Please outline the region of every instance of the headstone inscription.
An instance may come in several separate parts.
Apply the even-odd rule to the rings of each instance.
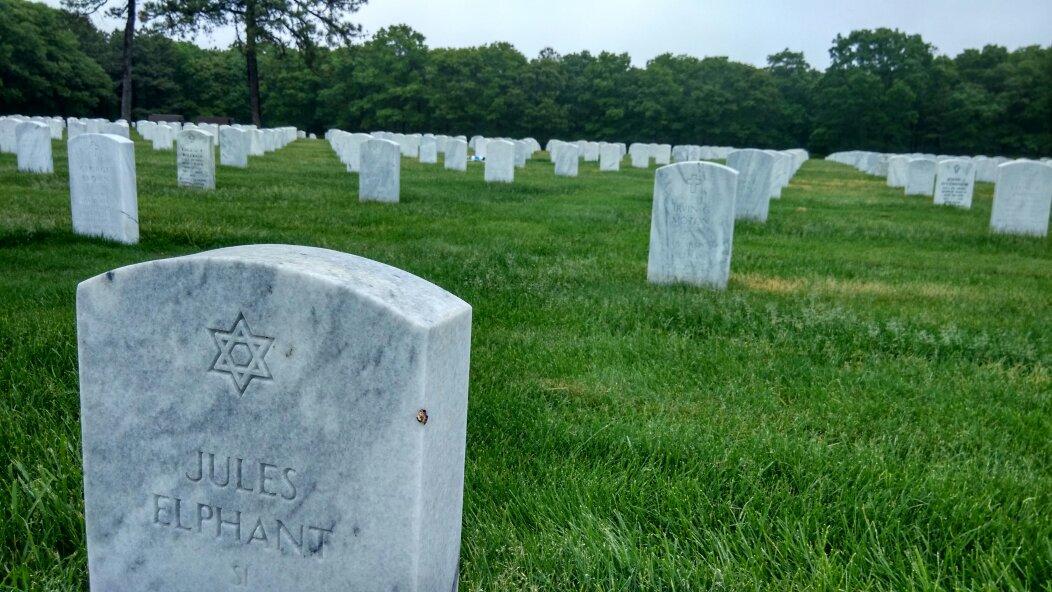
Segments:
[[[460,544],[471,309],[457,297],[409,273],[366,259],[323,249],[282,245],[247,245],[123,267],[82,282],[76,294],[89,579],[91,591],[136,590],[199,592],[206,590],[366,590],[445,591],[455,589]]]
[[[179,186],[206,189],[215,189],[215,152],[213,136],[208,132],[190,128],[179,132],[176,142],[177,168],[177,181]]]
[[[100,237],[128,244],[136,244],[139,238],[136,179],[134,153],[134,143],[126,138],[111,135],[83,133],[69,140],[67,144],[72,222],[74,232],[83,235]]]
[[[958,159],[947,159],[939,162],[937,166],[933,203],[937,205],[950,205],[967,209],[971,207],[975,178],[976,169],[974,163]]]
[[[662,284],[683,283],[719,289],[725,288],[729,275],[733,234],[738,173],[729,167],[707,162],[685,162],[662,167],[656,171],[655,178],[647,276],[651,283]]]

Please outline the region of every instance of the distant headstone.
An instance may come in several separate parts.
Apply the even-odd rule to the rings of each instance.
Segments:
[[[245,130],[228,126],[222,126],[219,131],[219,136],[220,144],[219,148],[221,165],[243,168],[247,167],[248,163],[249,141],[248,134]]]
[[[513,140],[514,148],[514,159],[516,168],[525,168],[531,149],[529,143],[524,140]]]
[[[84,133],[72,138],[67,145],[72,219],[73,231],[78,234],[101,237],[128,244],[136,244],[139,239],[134,143],[126,138],[110,135]]]
[[[907,176],[905,190],[905,195],[933,195],[935,172],[936,164],[933,160],[925,159],[911,159],[907,166]]]
[[[971,162],[958,159],[949,159],[938,162],[934,194],[934,205],[950,205],[967,209],[971,207],[975,177],[975,165]]]
[[[731,152],[727,157],[727,166],[738,172],[735,205],[735,218],[763,222],[767,220],[771,195],[770,187],[776,159],[766,151],[754,149],[744,149]]]
[[[684,283],[721,289],[726,286],[729,274],[733,236],[738,173],[729,167],[707,162],[686,162],[662,167],[655,172],[655,179],[648,265],[648,281],[659,284]]]
[[[486,156],[484,178],[486,182],[503,182],[510,183],[514,181],[514,168],[515,147],[512,142],[505,140],[481,140],[480,144],[485,145]]]
[[[1016,161],[1003,164],[998,167],[990,224],[992,230],[998,233],[1046,236],[1048,231],[1050,208],[1052,204],[1052,167],[1033,161]]]
[[[621,149],[618,144],[608,143],[604,143],[600,145],[599,160],[599,170],[602,172],[614,172],[619,171],[622,157],[621,153]]]
[[[13,153],[17,153],[17,127],[22,121],[21,119],[12,117],[0,117],[0,152]]]
[[[177,162],[177,180],[179,186],[206,189],[215,189],[215,150],[212,135],[207,132],[196,129],[186,129],[178,133],[176,144]]]
[[[450,138],[447,142],[447,146],[444,159],[444,168],[450,170],[467,171],[467,150],[468,146],[466,141],[456,138]]]
[[[577,177],[579,172],[580,152],[580,148],[578,144],[561,142],[553,146],[554,172],[555,176],[572,177]]]
[[[451,591],[456,585],[460,548],[468,390],[471,308],[466,302],[414,275],[367,259],[323,249],[284,245],[247,245],[122,267],[82,282],[77,291],[77,327],[88,570],[92,590],[199,592],[218,590]]]
[[[159,123],[153,131],[152,140],[152,146],[154,150],[170,150],[172,149],[176,131],[169,125]]]
[[[634,143],[629,147],[628,151],[631,161],[631,166],[635,168],[648,168],[650,165],[651,152],[648,146],[644,144]]]
[[[389,140],[371,139],[361,144],[359,184],[359,201],[374,201],[398,203],[400,195],[400,168],[402,151],[399,144]]]
[[[437,164],[438,158],[438,146],[434,137],[424,137],[420,139],[419,150],[419,162],[426,164]]]
[[[49,125],[37,122],[27,121],[18,124],[16,128],[16,151],[17,169],[22,172],[39,173],[54,173],[51,140],[51,130]]]
[[[897,155],[888,158],[888,169],[886,182],[888,187],[897,188],[905,188],[908,176],[907,174],[908,164],[911,159],[907,156],[901,155]]]

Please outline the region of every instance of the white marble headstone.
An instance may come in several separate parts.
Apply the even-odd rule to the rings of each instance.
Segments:
[[[600,145],[599,156],[599,170],[602,172],[615,172],[620,170],[621,158],[621,148],[618,144],[612,143],[604,143]]]
[[[329,590],[452,591],[456,587],[460,544],[467,409],[471,308],[463,301],[415,275],[366,259],[323,249],[282,245],[247,245],[122,267],[85,281],[77,289],[77,318],[84,470],[85,512],[90,587],[93,592],[162,590],[166,592]]]
[[[224,126],[219,129],[219,141],[220,165],[242,168],[246,168],[248,164],[249,142],[248,134],[245,130],[228,126]]]
[[[905,195],[933,195],[936,164],[933,160],[922,158],[920,159],[911,159],[907,165],[907,175],[905,189]]]
[[[514,181],[515,146],[512,142],[505,140],[481,140],[480,142],[485,148],[486,158],[485,163],[484,178],[486,182],[503,182],[510,183]]]
[[[458,138],[450,138],[447,142],[446,149],[444,155],[444,168],[450,170],[463,171],[467,171],[467,151],[468,145],[466,141]]]
[[[996,182],[990,224],[991,229],[998,233],[1046,236],[1048,231],[1050,211],[1052,204],[1052,168],[1041,163],[1032,161],[1015,161],[1000,165],[996,173]]]
[[[574,143],[569,143],[561,142],[553,146],[554,172],[555,176],[572,177],[577,177],[579,172],[580,152],[580,148],[578,144]]]
[[[729,167],[707,162],[685,162],[662,167],[655,172],[655,178],[647,276],[650,282],[660,284],[683,283],[721,289],[725,287],[729,276],[733,235],[738,173]]]
[[[130,140],[119,136],[83,133],[73,138],[67,143],[72,221],[73,231],[78,234],[101,237],[128,244],[136,244],[139,239],[134,143]]]
[[[402,150],[399,144],[389,140],[371,139],[360,144],[359,201],[374,201],[398,203],[400,195],[400,170]]]
[[[437,164],[438,156],[438,145],[434,137],[426,136],[420,139],[419,150],[419,162],[426,164]]]
[[[38,122],[28,121],[17,124],[16,130],[16,153],[17,169],[22,172],[41,173],[54,173],[51,141],[52,139],[50,125]]]
[[[214,138],[210,133],[196,129],[185,129],[177,134],[176,145],[177,167],[177,181],[179,186],[206,189],[215,189],[215,157]]]
[[[776,161],[775,157],[765,151],[756,149],[744,149],[731,152],[727,157],[727,166],[738,172],[735,206],[735,218],[763,222],[767,220],[771,195],[770,187]]]
[[[967,209],[971,207],[975,177],[975,166],[972,162],[958,159],[947,159],[939,162],[937,166],[933,203],[939,205],[951,205]]]

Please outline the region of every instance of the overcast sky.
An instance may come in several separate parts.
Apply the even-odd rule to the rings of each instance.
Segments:
[[[508,40],[530,58],[547,45],[564,54],[583,50],[627,52],[636,65],[644,65],[651,57],[667,52],[699,56],[727,56],[738,61],[763,65],[767,56],[787,47],[804,52],[809,62],[822,69],[828,64],[828,50],[834,35],[860,28],[890,27],[921,35],[946,55],[992,43],[1013,48],[1033,44],[1052,45],[1052,0],[373,0],[356,15],[368,34],[392,24],[405,23],[424,34],[430,47],[463,47]],[[225,47],[235,38],[230,30],[195,39],[201,45]],[[116,24],[97,17],[98,25],[112,29]],[[46,0],[47,4],[58,5],[60,0]]]

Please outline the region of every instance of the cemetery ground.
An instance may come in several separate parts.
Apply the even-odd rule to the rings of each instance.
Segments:
[[[401,204],[358,203],[357,175],[347,173],[325,141],[298,141],[239,170],[218,166],[216,192],[177,188],[174,154],[136,143],[141,244],[126,246],[71,234],[65,142],[54,142],[56,175],[16,174],[13,154],[0,160],[0,589],[86,590],[74,292],[78,282],[122,265],[244,243],[292,243],[346,251],[405,269],[463,298],[474,307],[461,580],[461,590],[1048,589],[1052,576],[1052,248],[1047,240],[989,234],[992,184],[978,183],[972,210],[938,207],[836,163],[809,160],[772,207],[767,224],[736,224],[730,285],[725,292],[651,285],[645,281],[654,169],[599,173],[597,163],[582,163],[579,178],[555,177],[545,156],[516,171],[514,184],[484,184],[480,162],[464,174],[403,158]]]

